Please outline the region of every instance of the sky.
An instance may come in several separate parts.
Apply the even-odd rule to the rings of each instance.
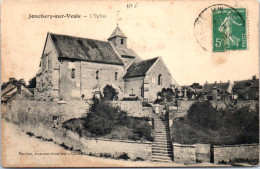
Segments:
[[[174,80],[181,85],[187,85],[196,82],[203,84],[207,81],[212,83],[216,81],[240,80],[249,79],[254,75],[259,76],[259,70],[258,13],[258,6],[257,2],[252,0],[236,1],[221,1],[221,3],[237,8],[243,7],[247,9],[247,35],[248,49],[241,51],[212,52],[212,28],[211,11],[207,10],[202,13],[203,18],[200,24],[194,25],[195,20],[204,9],[214,4],[213,1],[156,1],[119,1],[115,2],[74,0],[73,2],[65,0],[61,1],[40,0],[28,1],[9,0],[2,2],[1,19],[1,77],[2,82],[7,81],[9,77],[23,78],[27,81],[37,74],[47,32],[76,36],[106,41],[115,28],[117,23],[117,11],[119,11],[119,26],[124,33],[128,38],[128,47],[133,49],[140,56],[145,59],[161,56],[165,64],[171,73]],[[35,15],[57,15],[76,14],[81,15],[81,18],[40,18],[28,19],[30,14]],[[89,18],[95,14],[101,14],[107,16],[104,18]],[[127,8],[127,4],[132,4],[132,8]],[[206,51],[199,45],[205,45]]]

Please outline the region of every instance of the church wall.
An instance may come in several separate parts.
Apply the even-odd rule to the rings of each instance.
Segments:
[[[41,65],[39,69],[39,71],[36,76],[36,85],[35,98],[41,100],[53,100],[57,98],[57,92],[59,76],[57,76],[57,72],[59,68],[59,63],[57,54],[53,46],[50,36],[48,36],[46,42],[46,43],[41,60]],[[55,86],[55,89],[52,87]]]
[[[59,74],[60,78],[59,85],[59,95],[61,99],[65,100],[69,100],[73,99],[80,100],[81,96],[80,89],[80,61],[78,61],[72,62],[68,60],[64,60],[60,62],[60,70]],[[72,72],[73,71],[75,72]],[[75,75],[72,75],[73,74]]]
[[[103,89],[107,84],[110,85],[118,91],[120,99],[122,97],[123,91],[123,82],[122,77],[124,73],[123,66],[118,65],[104,64],[89,62],[83,62],[77,61],[73,62],[69,61],[64,61],[60,65],[60,96],[64,100],[78,100],[82,99],[83,94],[85,99],[89,99],[93,97],[94,91],[100,91],[101,94],[103,94]],[[75,72],[75,77],[72,79],[72,68]],[[116,81],[115,79],[115,75],[116,71],[118,73]],[[97,75],[99,79],[95,79]],[[98,70],[98,75],[96,73]]]
[[[82,94],[84,94],[87,99],[92,98],[94,91],[98,91],[99,89],[102,94],[103,94],[103,89],[107,84],[112,86],[119,93],[118,98],[122,98],[124,91],[124,85],[122,77],[124,74],[124,70],[123,66],[119,65],[105,64],[96,63],[88,62],[81,62],[81,67],[82,73],[81,77],[82,81]],[[115,74],[117,71],[117,81],[115,78]],[[98,70],[98,75],[96,73]],[[96,77],[98,76],[98,80]]]
[[[124,95],[125,97],[129,97],[130,94],[134,94],[140,98],[142,98],[141,90],[143,86],[144,77],[134,77],[132,78],[128,78],[124,79],[124,89],[125,93]]]
[[[157,97],[157,93],[163,89],[161,88],[169,88],[172,81],[172,77],[171,77],[170,73],[167,68],[162,61],[160,57],[157,61],[151,68],[147,73],[148,73],[145,79],[144,92],[145,90],[144,97],[148,99],[148,101],[154,101]],[[158,85],[158,78],[161,73],[162,79],[161,77],[162,81],[161,85]]]

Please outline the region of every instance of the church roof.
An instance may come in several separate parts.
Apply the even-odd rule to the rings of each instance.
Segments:
[[[108,39],[110,39],[117,36],[123,37],[127,37],[125,35],[119,27],[117,26],[113,33],[112,33]]]
[[[65,35],[61,35],[50,33],[51,38],[58,53],[58,57],[62,59],[65,59],[76,60],[94,62],[112,64],[123,65],[122,61],[115,52],[113,48],[109,42],[107,42],[96,40],[84,38],[69,36]]]
[[[138,62],[135,62],[131,64],[127,70],[126,75],[125,73],[124,78],[137,77],[145,76],[147,72],[157,60],[160,57],[155,57],[157,58],[154,58]]]
[[[114,47],[121,56],[121,57],[126,58],[135,58],[139,60],[139,61],[143,60],[134,52],[134,50],[128,48],[124,48]]]

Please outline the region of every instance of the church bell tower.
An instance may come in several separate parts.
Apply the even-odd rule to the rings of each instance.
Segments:
[[[114,46],[120,48],[127,48],[127,38],[118,26],[117,26],[113,33],[112,33],[108,39],[108,43],[109,42]]]

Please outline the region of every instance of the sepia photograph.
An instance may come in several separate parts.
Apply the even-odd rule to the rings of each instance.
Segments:
[[[117,1],[69,0],[60,1],[46,0],[2,0],[1,5],[1,157],[3,167],[250,167],[259,165],[259,2],[255,0],[201,0],[151,1],[121,0]]]

